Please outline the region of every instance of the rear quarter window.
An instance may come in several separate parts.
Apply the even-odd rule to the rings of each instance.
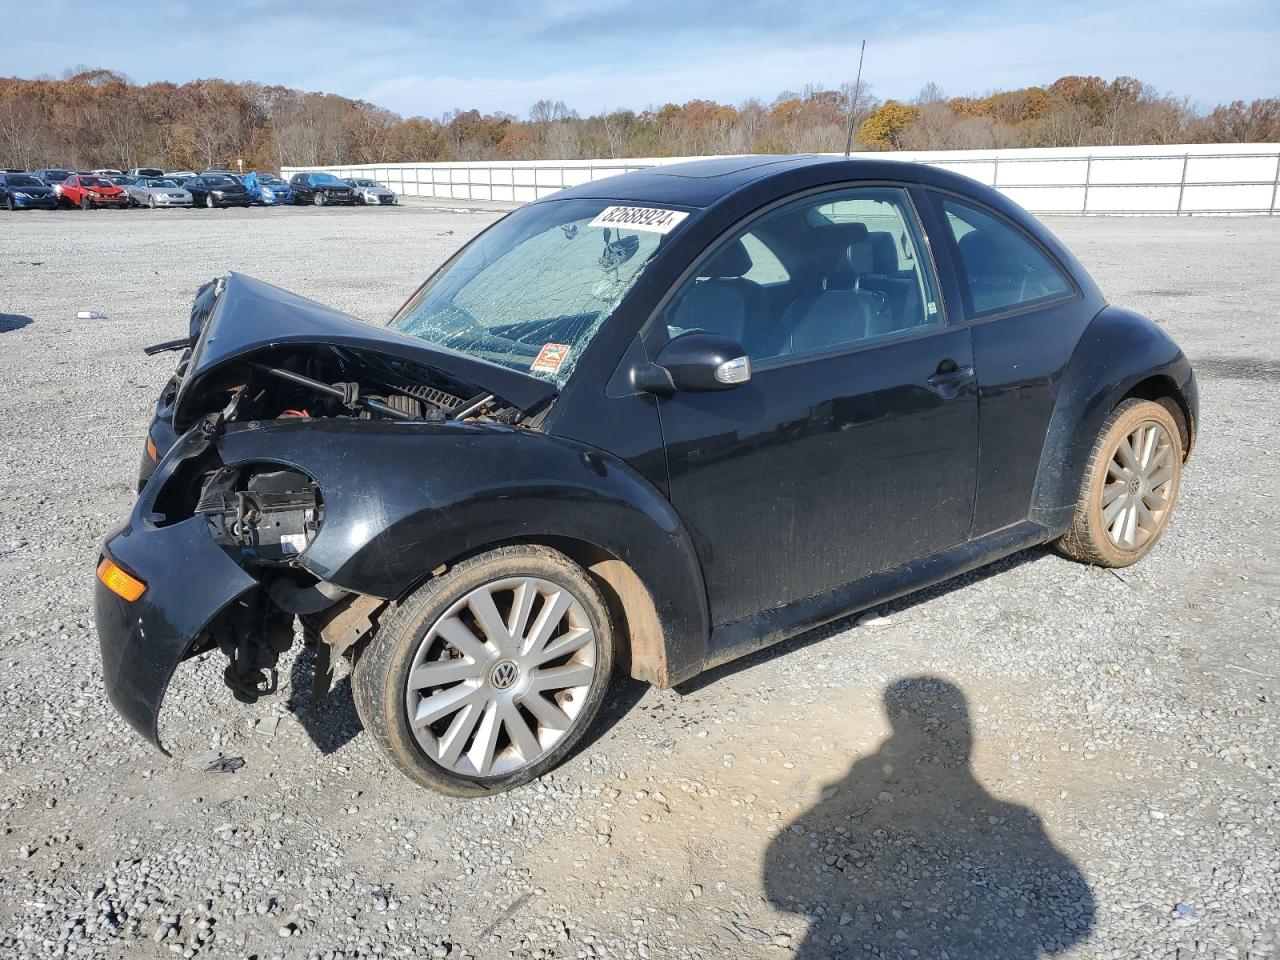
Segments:
[[[1073,295],[1076,288],[1057,264],[1022,230],[1000,216],[950,197],[936,198],[946,226],[953,240],[960,280],[967,295],[967,313],[972,317],[986,316],[1058,300]]]

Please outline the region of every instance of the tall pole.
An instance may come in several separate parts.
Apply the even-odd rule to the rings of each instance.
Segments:
[[[860,95],[860,81],[865,51],[865,38],[861,44],[859,63],[855,83],[855,88],[852,102],[850,106],[850,112],[845,154],[846,159],[850,156],[857,108]]]

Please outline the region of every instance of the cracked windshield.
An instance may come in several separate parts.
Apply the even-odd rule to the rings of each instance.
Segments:
[[[585,347],[650,262],[667,233],[685,218],[682,212],[644,210],[650,217],[619,216],[616,211],[632,211],[640,208],[610,206],[605,200],[571,200],[532,205],[519,209],[480,236],[407,303],[389,325],[395,330],[564,385]],[[592,225],[597,219],[621,221],[612,226]]]

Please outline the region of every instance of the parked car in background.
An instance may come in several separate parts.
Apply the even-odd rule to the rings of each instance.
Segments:
[[[75,173],[63,180],[61,195],[62,202],[86,210],[98,207],[108,207],[127,208],[128,198],[123,189],[104,177],[89,173]]]
[[[180,184],[191,178],[199,176],[196,172],[188,170],[181,170],[177,171],[167,171],[162,174],[163,177],[176,180]]]
[[[69,170],[57,168],[42,168],[34,171],[34,175],[49,187],[54,190],[56,196],[61,194],[61,185],[66,178],[70,176],[72,172]]]
[[[136,178],[123,174],[118,175],[107,175],[103,178],[108,180],[114,185],[119,187],[127,192],[127,187],[133,183]]]
[[[242,182],[254,202],[266,205],[292,204],[293,200],[293,193],[288,183],[276,176],[269,174],[261,174],[252,171],[244,176]]]
[[[299,204],[311,203],[318,206],[329,204],[351,204],[355,203],[353,188],[342,180],[328,173],[298,173],[291,178],[290,183],[293,193],[294,203]]]
[[[242,183],[243,178],[243,174],[229,169],[221,168],[209,168],[201,172],[200,176],[222,176],[229,177]]]
[[[219,174],[195,176],[183,182],[181,186],[191,194],[195,205],[200,205],[210,208],[238,206],[248,207],[252,203],[246,188],[235,178]]]
[[[349,178],[344,181],[353,188],[356,203],[367,205],[393,205],[397,203],[397,195],[385,185],[371,179]]]
[[[9,211],[34,208],[55,209],[59,206],[58,195],[34,174],[7,172],[0,176],[0,198]]]
[[[163,172],[160,168],[132,168],[125,172],[127,176],[134,178],[156,178],[165,176]]]
[[[87,171],[93,174],[104,177],[119,176],[124,176],[124,171],[112,168],[100,168]]]
[[[135,205],[153,208],[168,207],[192,207],[194,202],[192,194],[172,179],[160,177],[139,177],[125,189],[130,199]]]

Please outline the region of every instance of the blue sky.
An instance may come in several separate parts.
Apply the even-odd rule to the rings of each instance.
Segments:
[[[40,21],[51,29],[27,32],[0,48],[0,75],[34,76],[81,64],[115,69],[140,82],[208,77],[268,82],[362,98],[406,115],[436,116],[455,106],[524,114],[538,98],[560,99],[584,114],[611,107],[642,108],[701,96],[734,103],[816,83],[834,87],[855,76],[859,40],[868,40],[864,77],[879,97],[910,98],[928,81],[939,83],[950,96],[1051,81],[1061,74],[1129,74],[1201,104],[1280,95],[1280,3],[1275,0],[1175,0],[1125,3],[1076,0],[972,4],[950,0],[790,0],[768,3],[757,0],[550,0],[451,0],[375,5],[394,14],[351,13],[365,5],[349,0],[129,0],[42,0]],[[76,31],[51,28],[82,19],[96,28]]]

